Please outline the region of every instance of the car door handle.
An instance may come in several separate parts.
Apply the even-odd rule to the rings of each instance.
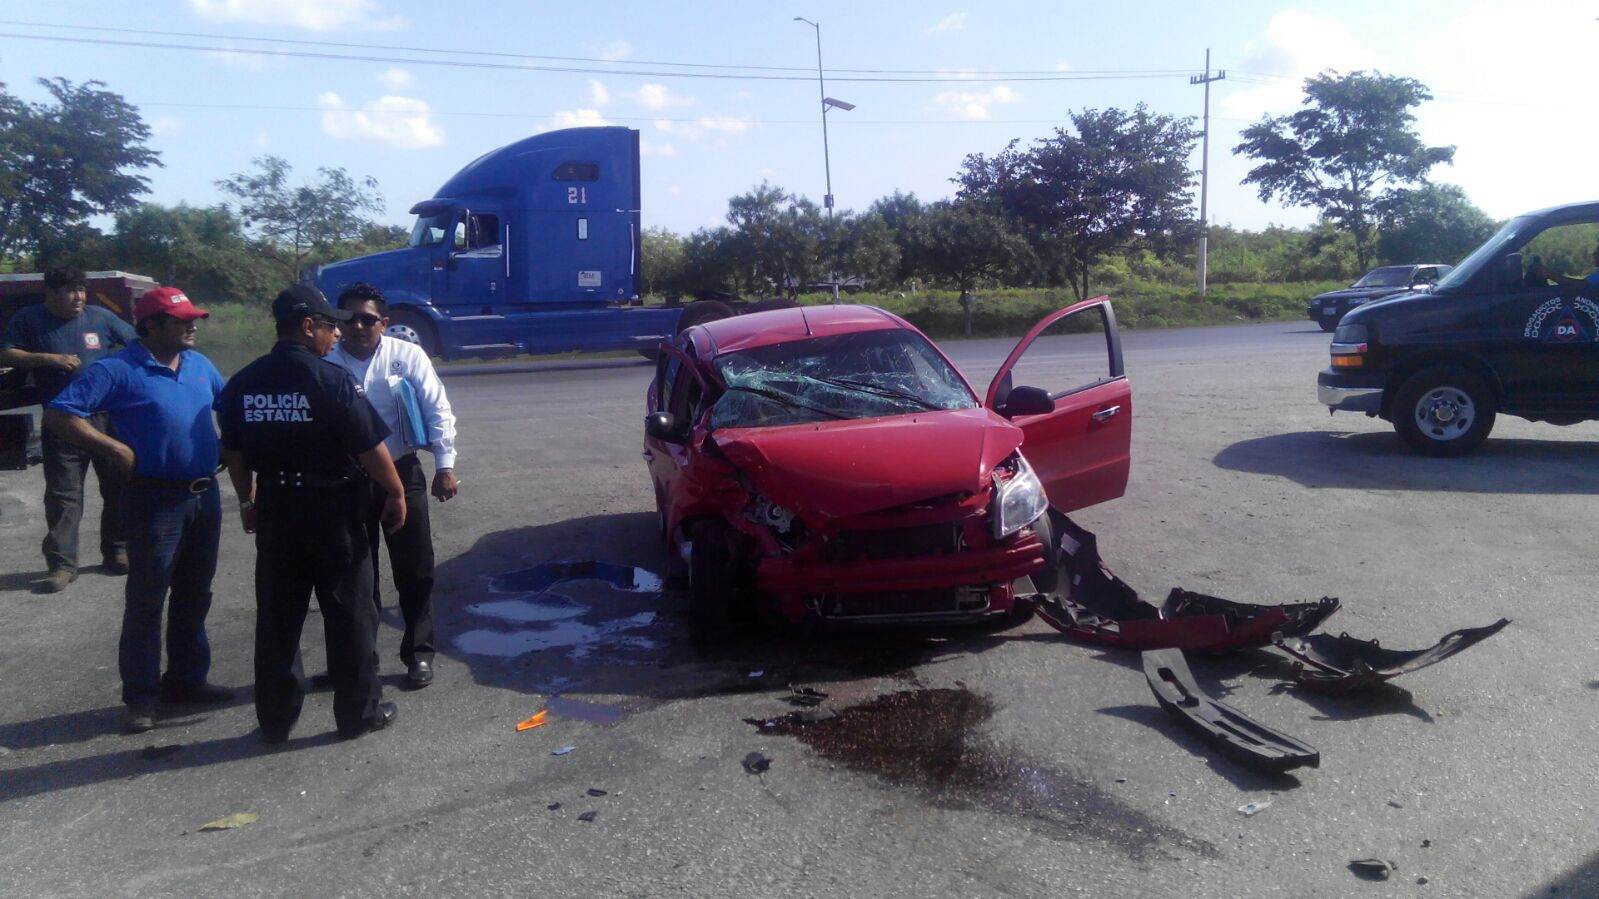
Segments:
[[[1122,407],[1119,405],[1114,405],[1092,413],[1092,419],[1097,422],[1104,422],[1109,420],[1115,416],[1120,412]]]

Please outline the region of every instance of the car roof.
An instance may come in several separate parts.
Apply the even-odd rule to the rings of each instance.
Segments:
[[[1588,201],[1554,206],[1530,212],[1524,215],[1542,218],[1554,218],[1562,220],[1571,219],[1578,219],[1599,218],[1599,201]]]
[[[911,329],[903,320],[879,308],[862,305],[842,304],[834,305],[804,306],[735,316],[706,323],[695,328],[710,338],[709,357],[804,339],[850,333],[891,329]]]

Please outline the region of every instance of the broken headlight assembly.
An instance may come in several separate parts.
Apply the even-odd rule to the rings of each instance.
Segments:
[[[795,547],[804,534],[805,528],[793,512],[752,491],[744,513],[746,519],[770,529],[784,547],[790,549]]]
[[[1036,521],[1048,509],[1048,500],[1042,485],[1026,459],[1018,453],[1009,460],[1012,473],[1008,479],[1002,480],[996,475],[995,490],[989,513],[994,538],[1003,539]]]

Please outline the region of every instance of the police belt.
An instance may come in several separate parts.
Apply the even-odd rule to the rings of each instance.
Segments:
[[[133,476],[126,481],[126,485],[181,491],[194,495],[200,495],[209,491],[216,482],[216,478],[209,476],[200,477],[189,480],[172,480],[138,476]]]
[[[264,485],[286,488],[306,488],[339,489],[353,486],[357,483],[357,479],[350,477],[298,471],[279,470],[259,473],[259,482]]]

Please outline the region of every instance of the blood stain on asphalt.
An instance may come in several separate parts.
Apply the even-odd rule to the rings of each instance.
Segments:
[[[1217,855],[1215,847],[1130,806],[1086,780],[1027,758],[1026,754],[993,743],[978,732],[995,711],[990,699],[965,689],[931,688],[890,693],[845,709],[835,717],[807,721],[798,713],[755,722],[762,732],[794,736],[824,759],[919,792],[932,806],[951,809],[979,809],[1016,818],[1035,831],[1056,840],[1094,839],[1114,846],[1136,861],[1167,853],[1165,847],[1176,847],[1209,857]]]

